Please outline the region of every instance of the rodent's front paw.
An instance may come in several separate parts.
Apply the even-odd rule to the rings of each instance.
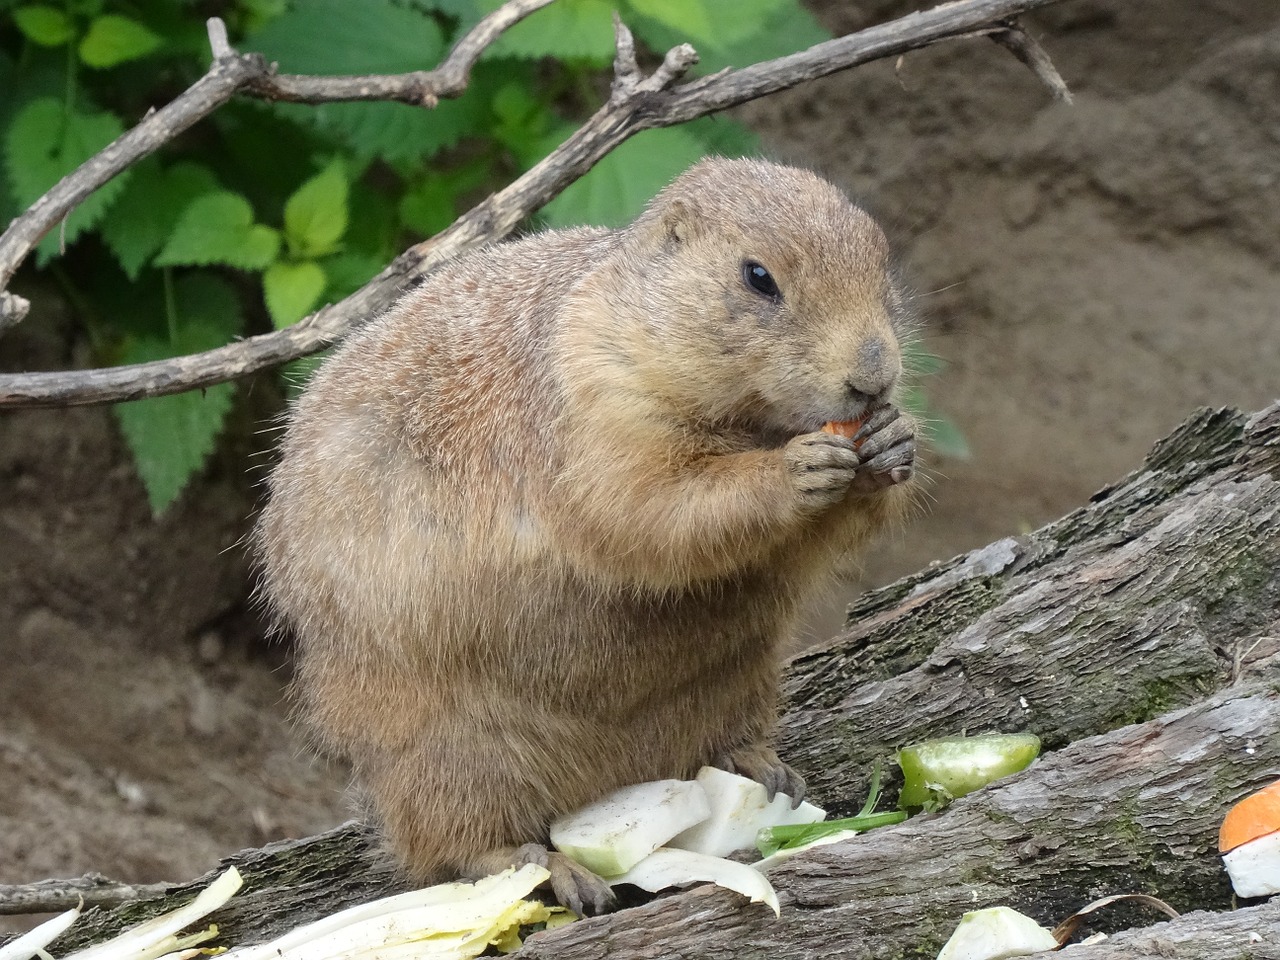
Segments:
[[[822,432],[815,432],[795,437],[787,443],[783,453],[787,472],[803,508],[810,511],[819,511],[838,503],[846,494],[857,475],[861,460],[850,439]]]
[[[910,416],[902,414],[895,408],[887,407],[877,411],[865,423],[854,439],[861,464],[851,488],[855,493],[868,494],[909,481],[914,475],[916,449],[915,438],[915,422]]]

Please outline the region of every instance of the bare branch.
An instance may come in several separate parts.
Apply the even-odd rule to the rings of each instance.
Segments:
[[[230,44],[225,23],[219,17],[211,17],[206,22],[207,33],[213,58],[217,60],[233,56],[235,52]]]
[[[82,371],[0,375],[0,407],[32,407],[106,403],[170,393],[230,380],[325,348],[366,319],[386,309],[409,285],[448,259],[504,236],[626,139],[642,130],[675,125],[871,61],[901,54],[996,26],[1005,31],[1011,17],[1064,0],[956,0],[792,54],[673,87],[697,57],[687,44],[674,48],[651,77],[641,81],[626,27],[619,30],[618,68],[610,101],[549,156],[502,191],[486,199],[437,236],[404,252],[364,287],[339,303],[327,306],[297,325],[200,354],[126,367]],[[39,240],[11,240],[8,233],[0,239],[0,284],[5,284],[23,255]],[[80,177],[96,158],[53,189],[51,195],[71,182],[87,183],[71,204],[57,207],[57,215],[38,218],[46,230],[102,181]],[[521,8],[510,16],[525,15],[547,0],[515,0]],[[489,18],[459,44],[459,48],[493,19]],[[217,64],[237,64],[252,59],[251,55]],[[32,214],[31,210],[10,228],[10,234]],[[307,78],[312,81],[347,80],[352,78]]]
[[[1047,53],[1037,40],[1027,32],[1015,21],[1011,21],[1004,28],[995,30],[990,33],[990,38],[1010,51],[1036,75],[1051,91],[1056,99],[1070,105],[1073,101],[1072,94]]]
[[[166,883],[130,884],[111,880],[97,873],[90,873],[80,878],[71,880],[45,880],[30,884],[14,885],[0,884],[0,915],[44,913],[67,910],[82,904],[87,907],[109,907],[133,900],[150,898],[164,895],[172,885]]]
[[[616,9],[613,13],[613,21],[615,40],[614,80],[612,86],[612,95],[616,97],[634,88],[643,77],[638,64],[633,34],[622,20]]]
[[[469,84],[471,69],[481,53],[512,25],[532,13],[550,4],[554,0],[511,0],[485,18],[457,43],[445,61],[434,70],[391,75],[349,76],[315,76],[264,74],[253,79],[246,91],[267,100],[315,104],[344,101],[390,101],[434,108],[439,99],[458,97]]]

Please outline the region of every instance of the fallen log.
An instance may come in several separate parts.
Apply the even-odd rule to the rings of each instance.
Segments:
[[[1232,899],[1213,844],[1226,806],[1280,774],[1280,408],[1279,404],[1248,418],[1233,411],[1201,412],[1155,448],[1140,470],[1097,495],[1089,505],[1027,537],[1002,541],[872,593],[853,609],[846,633],[787,667],[780,751],[807,776],[816,799],[841,812],[860,805],[872,763],[912,739],[969,730],[1033,730],[1052,750],[1031,769],[934,814],[800,855],[771,874],[784,906],[781,920],[719,888],[699,887],[529,939],[522,953],[530,957],[802,957],[838,950],[844,956],[932,956],[965,910],[1005,902],[1051,925],[1097,896],[1121,892],[1155,893],[1179,909],[1227,910]],[[246,877],[246,890],[214,918],[230,944],[253,943],[349,904],[397,888],[388,868],[359,825],[230,857]],[[157,898],[90,914],[54,955],[180,903],[206,878]],[[1117,939],[1108,956],[1143,956],[1146,941]],[[1205,937],[1237,921],[1225,912],[1205,922]],[[1274,931],[1275,911],[1263,911],[1258,922]]]

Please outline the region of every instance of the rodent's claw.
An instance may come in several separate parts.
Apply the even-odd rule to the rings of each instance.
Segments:
[[[515,865],[532,863],[542,866],[550,872],[549,883],[558,902],[580,916],[595,915],[611,912],[617,905],[616,894],[606,881],[594,873],[561,853],[548,851],[545,846],[535,843],[522,845],[516,852]]]
[[[858,452],[862,460],[856,479],[850,489],[861,494],[874,493],[887,487],[907,482],[913,476],[916,451],[914,421],[909,417],[899,415],[896,409],[890,408],[893,415],[884,419],[859,445]],[[869,426],[880,418],[878,413],[863,426]]]
[[[864,419],[861,426],[851,437],[851,441],[860,452],[868,439],[899,418],[900,414],[898,408],[891,406],[882,406],[871,413]]]
[[[788,765],[779,759],[775,751],[762,744],[753,744],[724,754],[714,759],[714,765],[729,772],[737,773],[757,781],[765,787],[768,800],[772,801],[779,792],[790,797],[793,810],[802,802],[806,789],[804,779]]]
[[[617,908],[616,894],[604,879],[562,854],[554,853],[548,856],[547,868],[551,873],[550,883],[557,899],[565,906],[581,916],[605,914]]]

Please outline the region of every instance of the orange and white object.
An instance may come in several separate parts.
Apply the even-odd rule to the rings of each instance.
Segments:
[[[1243,799],[1228,811],[1220,829],[1219,850],[1236,894],[1243,898],[1261,897],[1280,892],[1280,780]]]

